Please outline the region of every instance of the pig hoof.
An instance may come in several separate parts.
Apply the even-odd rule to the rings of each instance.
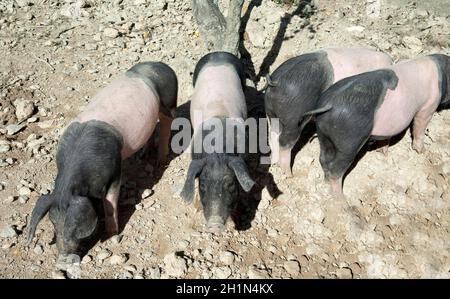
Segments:
[[[416,152],[420,154],[424,152],[424,147],[423,143],[413,143],[413,148]]]
[[[384,155],[384,156],[388,156],[388,147],[384,147],[377,149],[377,153],[378,152]]]

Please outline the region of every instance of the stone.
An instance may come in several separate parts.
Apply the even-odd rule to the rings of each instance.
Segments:
[[[40,245],[36,245],[36,246],[33,250],[34,253],[38,255],[42,255],[40,254],[44,253],[43,247]]]
[[[24,186],[22,187],[18,190],[18,194],[19,196],[23,196],[30,197],[31,193],[31,192],[30,188]]]
[[[18,99],[13,102],[13,104],[15,108],[15,114],[17,118],[18,121],[20,122],[30,117],[33,113],[35,108],[33,103],[29,100],[22,99]]]
[[[105,28],[103,32],[104,37],[115,38],[119,36],[119,31],[117,29],[111,28]]]
[[[111,252],[107,250],[104,250],[100,251],[97,255],[97,260],[102,261],[110,257],[111,256]]]
[[[53,271],[51,275],[51,278],[54,279],[66,279],[66,277],[63,271],[59,270],[55,271]]]
[[[20,131],[24,128],[26,127],[26,123],[21,123],[23,124],[11,124],[7,126],[6,125],[7,134],[8,136],[12,136],[19,132]]]
[[[128,259],[126,255],[124,254],[120,254],[116,255],[113,255],[109,260],[110,264],[113,265],[120,265],[125,263]]]
[[[295,260],[290,260],[285,262],[284,262],[283,266],[287,273],[295,277],[299,275],[301,270],[299,262]]]
[[[341,268],[336,271],[336,276],[341,279],[349,279],[353,278],[353,277],[351,269],[347,268]]]
[[[164,257],[165,271],[167,275],[175,277],[179,277],[183,275],[184,275],[187,270],[187,266],[186,262],[183,258],[178,256],[174,253],[170,253]]]
[[[18,235],[14,227],[10,225],[5,227],[1,229],[0,230],[0,238],[12,238],[17,236]]]
[[[232,252],[228,251],[222,251],[219,255],[219,261],[225,265],[227,265],[228,266],[233,264],[235,259],[235,255]]]
[[[408,48],[412,50],[415,54],[422,52],[423,48],[423,44],[421,41],[421,40],[414,36],[405,36],[402,40],[403,45]]]
[[[11,148],[9,142],[5,140],[0,140],[0,154],[8,152],[10,149]]]
[[[153,190],[151,189],[145,189],[142,194],[141,198],[143,199],[147,198],[153,194]]]

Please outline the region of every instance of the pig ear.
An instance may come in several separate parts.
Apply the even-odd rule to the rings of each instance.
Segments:
[[[27,247],[31,242],[35,234],[36,229],[38,224],[42,218],[46,215],[50,208],[55,198],[51,195],[42,195],[37,201],[32,213],[28,235],[27,244],[26,243]]]
[[[205,164],[205,159],[200,159],[198,160],[192,160],[190,165],[188,171],[185,183],[182,191],[180,195],[187,203],[191,203],[193,199],[194,195],[195,183],[195,179],[201,171],[203,168]]]
[[[68,208],[64,225],[64,237],[74,237],[79,240],[89,237],[95,231],[97,224],[97,220],[98,218],[94,208],[91,202],[88,198],[84,197],[77,196],[72,199]]]
[[[244,190],[244,191],[249,192],[255,183],[249,175],[248,172],[245,162],[242,157],[232,157],[228,163],[228,165],[234,172],[240,184]]]

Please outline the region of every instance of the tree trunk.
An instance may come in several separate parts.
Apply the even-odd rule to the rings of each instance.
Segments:
[[[193,9],[193,13],[199,27],[200,32],[204,40],[209,51],[224,51],[229,52],[237,56],[239,55],[239,44],[241,17],[241,12],[244,0],[229,0],[228,14],[225,18],[221,12],[218,5],[218,0],[193,0],[192,3]]]

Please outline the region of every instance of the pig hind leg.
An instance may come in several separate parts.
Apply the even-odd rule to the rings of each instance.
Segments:
[[[414,118],[412,131],[413,139],[412,145],[413,149],[419,153],[423,153],[424,144],[424,140],[426,128],[432,117],[432,113],[431,113],[424,111],[419,111]]]
[[[118,203],[120,192],[121,181],[120,176],[114,180],[111,184],[107,192],[104,202],[105,220],[106,232],[108,236],[112,236],[118,234],[119,230],[118,213]]]

